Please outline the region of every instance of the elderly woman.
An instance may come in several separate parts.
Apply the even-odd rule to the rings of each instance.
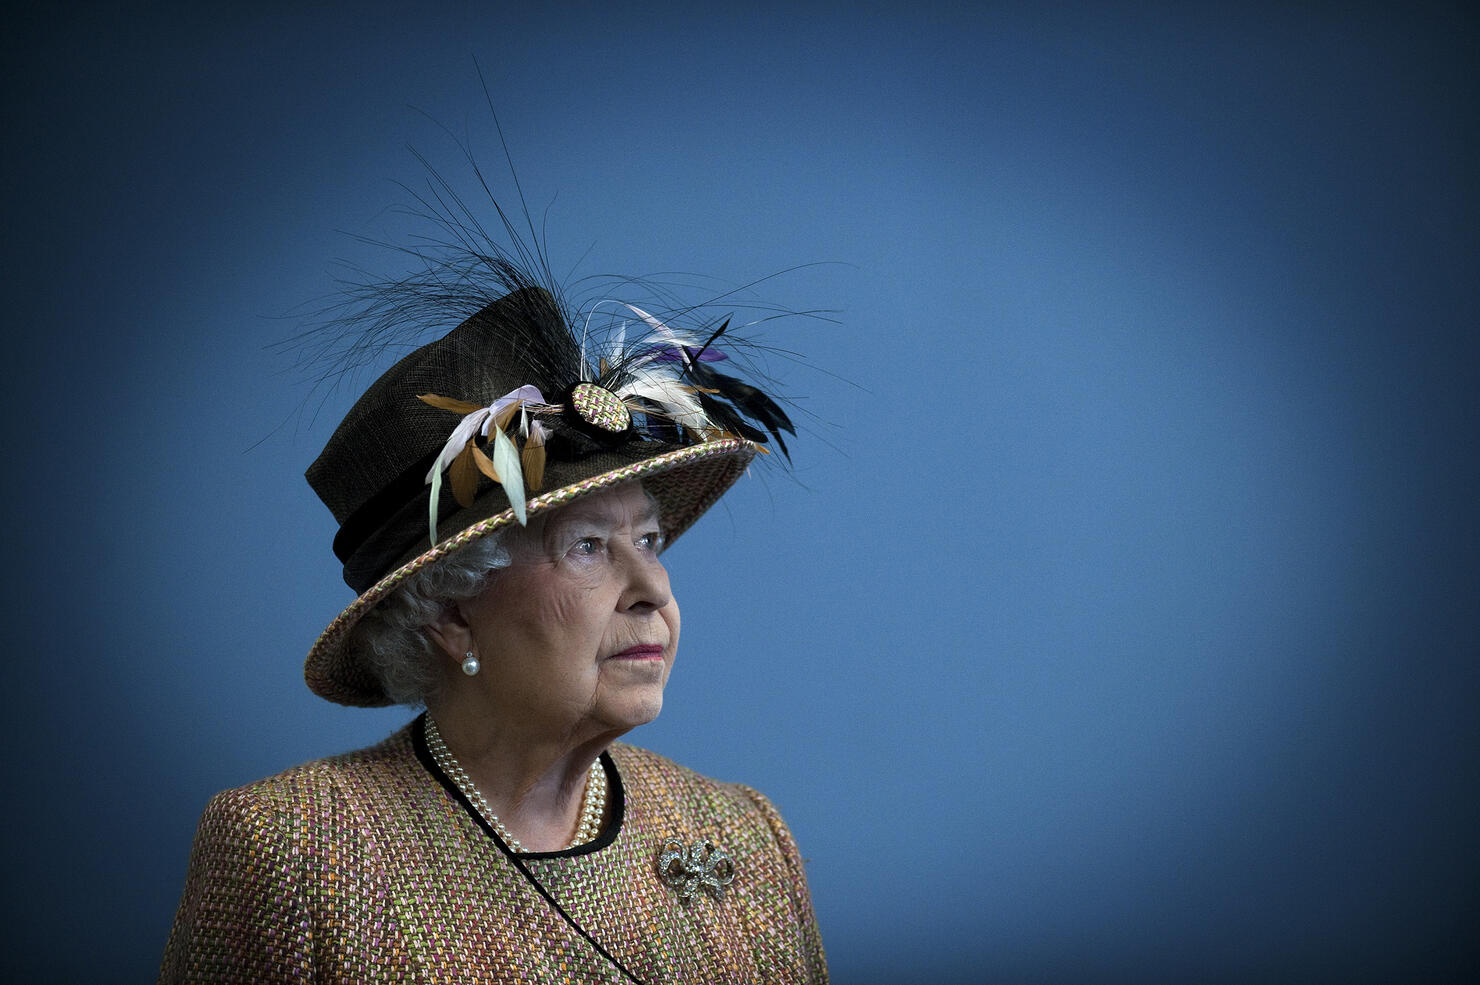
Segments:
[[[406,355],[355,404],[307,475],[341,525],[333,546],[358,597],[325,631],[306,659],[308,686],[328,700],[350,705],[425,704],[426,713],[376,747],[304,765],[213,798],[203,815],[161,977],[164,982],[820,982],[828,976],[798,849],[776,809],[755,789],[713,781],[617,739],[658,714],[679,641],[679,610],[660,554],[737,479],[763,442],[791,428],[784,413],[759,390],[713,368],[723,356],[723,328],[688,337],[639,308],[604,346],[576,333],[556,297],[507,265],[496,266],[504,296],[489,301],[446,336]]]

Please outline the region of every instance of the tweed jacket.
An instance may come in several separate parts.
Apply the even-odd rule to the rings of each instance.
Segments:
[[[303,982],[363,983],[628,982],[597,945],[644,983],[814,983],[828,981],[824,957],[798,849],[776,809],[755,789],[708,780],[656,754],[618,743],[605,755],[612,809],[611,823],[598,840],[570,851],[518,856],[532,880],[432,760],[425,746],[422,717],[375,747],[306,764],[212,798],[199,825],[182,900],[164,958],[160,982],[260,983]],[[722,891],[700,884],[688,899],[659,875],[658,862],[669,837],[690,844],[705,837],[733,859],[733,879]]]

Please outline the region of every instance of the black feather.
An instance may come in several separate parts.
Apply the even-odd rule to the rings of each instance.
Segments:
[[[710,395],[698,392],[697,397],[702,407],[711,420],[719,424],[728,431],[759,443],[766,443],[768,439],[765,434],[746,421],[735,409]]]
[[[765,425],[772,430],[783,430],[795,435],[792,423],[779,405],[761,390],[736,378],[703,368],[701,379],[694,380],[697,384],[717,391],[749,417]]]
[[[713,391],[735,406],[733,410],[710,394],[700,394],[701,405],[712,414],[712,407],[717,406],[734,415],[738,412],[764,426],[775,440],[778,447],[789,463],[789,451],[781,435],[782,430],[795,436],[794,426],[782,408],[761,390],[736,378],[710,369],[694,358],[688,365],[689,378],[696,386]],[[729,427],[736,433],[743,433],[733,427]],[[751,432],[759,434],[752,426]]]

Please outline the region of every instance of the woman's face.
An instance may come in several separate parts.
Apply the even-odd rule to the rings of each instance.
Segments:
[[[496,573],[483,593],[461,606],[483,670],[465,683],[480,685],[497,718],[565,737],[590,726],[601,732],[623,731],[652,720],[661,710],[663,690],[676,653],[680,622],[665,569],[658,557],[661,541],[657,508],[638,484],[631,483],[575,501],[508,535],[512,565]]]

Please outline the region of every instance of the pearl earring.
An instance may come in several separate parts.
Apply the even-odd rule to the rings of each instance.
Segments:
[[[477,674],[481,667],[480,662],[472,651],[468,651],[461,663],[461,668],[464,674],[468,676],[472,676]]]

